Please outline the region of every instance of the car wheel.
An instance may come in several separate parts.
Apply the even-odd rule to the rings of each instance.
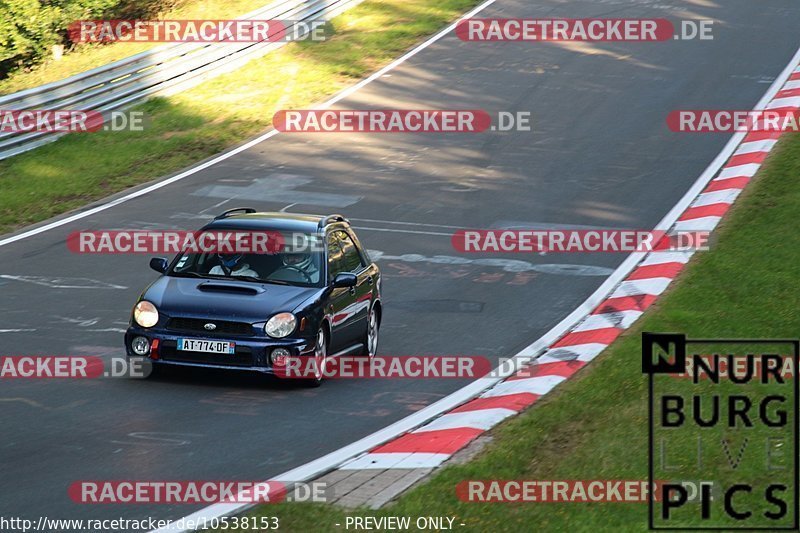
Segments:
[[[364,347],[362,354],[363,355],[373,359],[377,353],[380,323],[378,319],[378,313],[373,305],[369,313],[367,323],[367,329],[363,343]]]
[[[317,336],[316,346],[314,351],[315,365],[315,376],[312,378],[302,380],[303,384],[310,387],[319,387],[322,383],[324,379],[324,369],[326,368],[327,360],[327,338],[323,327],[319,329]]]

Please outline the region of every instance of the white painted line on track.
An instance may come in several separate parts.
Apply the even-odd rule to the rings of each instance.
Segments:
[[[604,328],[615,327],[623,329],[627,329],[632,324],[644,313],[640,311],[630,310],[619,311],[608,313],[591,315],[572,331],[587,331]]]
[[[746,164],[743,165],[727,168],[720,173],[718,177],[719,180],[735,177],[753,177],[760,167],[760,164]]]
[[[712,205],[722,203],[727,203],[732,204],[743,190],[741,189],[728,189],[724,190],[716,191],[700,194],[692,205],[694,207],[698,207]]]
[[[680,221],[675,224],[675,232],[689,232],[710,231],[714,230],[722,217],[714,215],[715,216],[710,216]]]
[[[607,348],[607,344],[599,343],[587,343],[589,344],[573,345],[567,347],[555,348],[546,352],[535,361],[540,364],[564,361],[563,357],[559,357],[559,355],[569,358],[577,356],[575,360],[583,362],[590,361],[600,353]]]
[[[452,238],[453,234],[451,233],[434,232],[414,230],[410,230],[395,228],[381,228],[367,227],[356,225],[354,225],[354,228],[363,231],[369,231],[384,232],[397,233],[416,234],[421,235],[442,236]]]
[[[740,155],[759,152],[769,152],[778,141],[775,139],[768,139],[760,141],[754,141],[741,144],[735,152],[735,155]]]
[[[693,251],[667,251],[649,255],[639,266],[648,266],[669,263],[687,263],[693,254]]]
[[[521,393],[528,393],[540,395],[544,395],[567,378],[557,375],[546,375],[528,378],[505,381],[485,392],[481,397],[485,398],[503,396]]]
[[[433,468],[438,466],[446,460],[450,458],[452,454],[444,453],[434,453],[413,452],[409,453],[376,453],[356,459],[342,466],[342,470],[360,470],[365,468],[374,469],[401,468],[413,469],[422,468]]]
[[[394,225],[405,225],[429,227],[448,229],[466,229],[463,227],[430,223],[395,221],[385,220],[369,219],[353,218],[347,217],[351,222],[353,221],[375,223]]]
[[[494,408],[477,411],[471,411],[446,414],[415,430],[414,433],[446,429],[473,428],[487,430],[506,418],[515,415],[517,412],[510,409],[500,408]]]

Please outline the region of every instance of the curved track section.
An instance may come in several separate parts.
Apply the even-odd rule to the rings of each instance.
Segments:
[[[663,119],[674,108],[751,108],[792,56],[800,6],[789,0],[761,3],[733,0],[724,5],[679,1],[524,2],[500,0],[481,13],[481,17],[631,17],[714,18],[715,40],[659,43],[604,43],[578,46],[558,44],[465,43],[450,34],[339,103],[340,108],[379,107],[473,109],[533,112],[534,132],[469,135],[279,135],[159,190],[81,219],[0,247],[0,288],[3,294],[2,354],[53,354],[118,355],[129,310],[139,291],[153,276],[142,256],[87,257],[70,254],[63,242],[69,232],[84,229],[197,227],[226,206],[247,204],[260,209],[347,213],[384,268],[386,309],[380,352],[387,355],[454,354],[508,357],[543,334],[589,296],[625,257],[608,255],[514,257],[526,264],[485,261],[459,262],[449,237],[459,227],[569,226],[651,228],[669,211],[728,140],[726,135],[671,134]],[[421,409],[466,384],[455,380],[334,380],[315,390],[301,390],[249,376],[193,372],[148,382],[113,380],[4,382],[0,391],[3,457],[0,463],[0,515],[32,518],[42,514],[41,501],[47,501],[49,515],[73,518],[140,517],[177,518],[194,510],[189,506],[88,506],[71,503],[65,489],[72,481],[89,479],[266,479],[323,455]]]

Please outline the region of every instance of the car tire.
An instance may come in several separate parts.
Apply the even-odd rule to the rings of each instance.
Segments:
[[[315,346],[314,355],[317,361],[317,365],[316,368],[320,370],[314,378],[306,379],[302,379],[301,382],[304,386],[314,388],[319,387],[324,380],[324,369],[327,361],[328,353],[328,340],[324,328],[320,328],[318,332]]]
[[[367,329],[363,342],[362,340],[363,347],[361,355],[365,357],[374,358],[377,353],[379,335],[380,321],[379,314],[374,304],[371,308],[367,318]]]

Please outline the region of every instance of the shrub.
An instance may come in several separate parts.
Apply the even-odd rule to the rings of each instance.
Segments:
[[[66,28],[72,21],[84,19],[127,19],[148,17],[176,7],[183,0],[0,0],[0,79],[8,76],[13,70],[30,67],[46,59],[51,52],[53,45],[61,44],[69,47]]]

